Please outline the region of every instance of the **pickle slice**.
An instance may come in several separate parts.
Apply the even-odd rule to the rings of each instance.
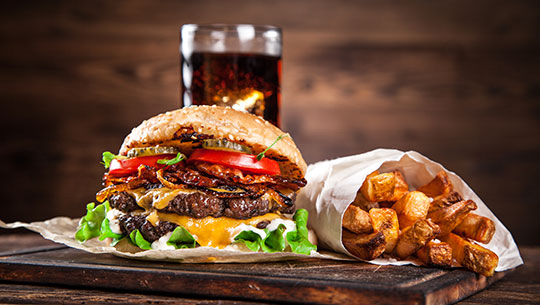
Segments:
[[[133,157],[137,157],[153,155],[164,154],[176,154],[180,152],[178,148],[174,147],[162,146],[153,146],[151,147],[139,147],[130,149],[127,154],[127,157],[131,158]]]
[[[202,142],[202,147],[208,149],[221,150],[232,151],[236,151],[251,154],[252,152],[251,148],[248,147],[244,145],[229,141],[225,139],[204,139]]]

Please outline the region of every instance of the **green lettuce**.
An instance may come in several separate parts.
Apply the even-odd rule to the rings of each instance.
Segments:
[[[102,163],[106,169],[110,167],[110,162],[118,156],[108,151],[106,151],[102,153]]]
[[[79,228],[75,235],[76,239],[81,242],[84,242],[95,237],[99,236],[101,232],[101,226],[106,214],[106,209],[105,205],[101,204],[96,207],[94,202],[87,204],[87,213],[81,220],[79,224]]]
[[[106,238],[112,238],[111,246],[115,246],[125,235],[114,233],[110,228],[109,220],[106,217],[107,212],[111,209],[108,201],[103,202],[105,203],[95,206],[94,202],[87,204],[87,214],[81,219],[78,230],[75,235],[76,239],[81,242],[88,240],[95,237],[99,237],[99,240],[103,240]]]
[[[237,242],[242,243],[252,251],[257,252],[260,248],[264,252],[268,252],[268,253],[284,251],[288,242],[292,252],[296,253],[309,255],[311,251],[317,249],[316,245],[313,245],[308,239],[308,231],[307,226],[308,212],[304,209],[298,209],[294,215],[293,218],[296,224],[296,230],[287,233],[285,238],[283,238],[283,233],[286,229],[284,225],[280,224],[276,230],[270,231],[264,229],[266,236],[263,240],[256,232],[248,230],[243,231],[234,238]]]
[[[296,230],[287,233],[286,238],[292,252],[296,253],[309,255],[312,250],[317,250],[317,246],[312,244],[308,239],[308,233],[307,224],[308,214],[307,210],[303,209],[298,209],[293,217],[296,224]]]
[[[114,233],[110,228],[109,219],[105,218],[104,218],[103,222],[102,222],[100,231],[99,240],[103,240],[107,238],[112,238],[111,246],[115,246],[124,236],[123,234]]]
[[[144,239],[144,238],[138,229],[135,229],[137,230],[133,230],[129,235],[129,238],[133,244],[144,250],[148,250],[152,249],[151,244],[151,243]]]
[[[286,228],[284,224],[280,224],[277,229],[272,231],[268,233],[264,239],[260,243],[262,250],[269,253],[276,252],[280,252],[284,250],[286,246],[285,240],[283,237],[283,233]]]
[[[252,251],[256,252],[260,250],[261,244],[261,239],[260,235],[252,231],[248,230],[244,230],[234,238],[234,240],[244,244],[244,245]]]
[[[177,226],[172,233],[171,236],[167,242],[167,245],[174,246],[176,249],[193,248],[196,246],[196,241],[194,237],[183,226]]]
[[[176,164],[186,159],[185,155],[179,152],[180,153],[177,153],[176,157],[172,159],[161,159],[157,160],[157,164],[170,165],[168,166]]]

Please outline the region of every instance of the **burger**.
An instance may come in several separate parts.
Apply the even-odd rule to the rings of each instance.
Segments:
[[[127,136],[117,154],[103,152],[103,163],[107,171],[103,177],[103,188],[96,195],[97,203],[87,204],[87,214],[81,218],[75,237],[81,243],[93,238],[108,241],[111,246],[129,245],[139,251],[155,249],[167,250],[203,247],[249,251],[279,252],[286,251],[308,254],[317,249],[307,229],[307,210],[296,210],[294,201],[297,193],[307,182],[304,178],[306,163],[290,136],[260,117],[226,107],[210,106],[193,106],[161,114],[144,121]]]

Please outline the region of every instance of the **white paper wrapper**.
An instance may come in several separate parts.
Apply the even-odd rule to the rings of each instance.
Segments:
[[[44,238],[92,253],[108,253],[123,257],[147,260],[168,261],[187,263],[227,263],[236,262],[243,263],[276,261],[309,258],[318,258],[340,260],[350,260],[349,257],[337,253],[329,252],[313,252],[309,255],[282,252],[272,253],[256,252],[227,249],[222,250],[208,247],[199,247],[191,249],[163,250],[150,250],[132,253],[119,251],[115,248],[108,245],[106,241],[100,241],[96,238],[90,240],[83,243],[78,242],[74,237],[80,219],[72,219],[65,217],[57,217],[41,222],[26,223],[18,222],[7,224],[0,220],[0,227],[9,229],[23,227],[41,234]]]
[[[481,244],[496,253],[499,257],[499,263],[495,271],[502,271],[516,267],[523,263],[516,245],[511,234],[489,209],[486,205],[462,179],[454,173],[447,170],[441,165],[414,151],[405,152],[389,149],[378,149],[367,153],[320,162],[309,166],[305,177],[308,182],[307,186],[300,192],[296,202],[298,208],[306,208],[309,212],[308,226],[316,232],[321,246],[342,253],[352,256],[345,248],[341,242],[342,226],[342,217],[347,207],[354,199],[358,190],[368,174],[376,170],[387,172],[394,170],[400,170],[412,190],[432,180],[435,175],[442,170],[446,171],[455,189],[466,199],[474,200],[479,207],[474,213],[487,217],[496,223],[496,233],[488,245]],[[369,262],[376,264],[391,265],[417,264],[413,261],[398,261],[388,258],[379,258]]]

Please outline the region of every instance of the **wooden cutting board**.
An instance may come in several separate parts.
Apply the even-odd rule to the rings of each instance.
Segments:
[[[380,266],[359,262],[346,262],[314,259],[268,263],[244,264],[183,264],[130,260],[106,254],[97,255],[59,245],[0,252],[0,280],[4,281],[74,286],[81,288],[103,288],[116,290],[174,294],[188,296],[281,302],[293,302],[331,304],[375,304],[380,303],[403,304],[446,304],[456,302],[486,287],[504,276],[506,272],[487,278],[465,270],[446,270],[431,268],[408,266]]]

